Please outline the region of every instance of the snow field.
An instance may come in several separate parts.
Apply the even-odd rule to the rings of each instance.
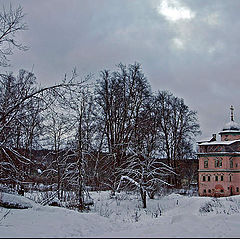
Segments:
[[[147,200],[147,209],[142,209],[140,198],[137,194],[127,194],[123,192],[119,194],[114,198],[110,197],[110,192],[92,192],[91,196],[94,200],[95,204],[91,208],[90,213],[83,213],[58,207],[42,206],[24,197],[2,193],[3,197],[13,202],[17,201],[23,204],[27,203],[31,205],[31,208],[25,209],[12,209],[0,208],[0,236],[3,238],[29,237],[38,238],[86,238],[90,237],[117,238],[150,238],[231,238],[240,237],[240,230],[239,226],[240,218],[240,196],[216,199],[207,197],[191,197],[174,194]]]

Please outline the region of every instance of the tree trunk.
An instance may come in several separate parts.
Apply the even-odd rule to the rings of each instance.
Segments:
[[[141,186],[140,190],[141,198],[142,198],[143,208],[144,208],[148,207],[146,205],[146,192]]]
[[[83,211],[84,209],[84,204],[83,187],[83,180],[82,171],[83,155],[82,138],[82,111],[79,120],[78,135],[78,186],[79,190],[78,193],[79,201],[79,205],[78,207],[80,211]]]
[[[148,191],[148,195],[150,199],[154,199],[155,193],[154,189],[153,191]]]

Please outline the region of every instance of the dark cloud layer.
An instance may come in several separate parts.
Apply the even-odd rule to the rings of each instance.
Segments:
[[[229,118],[229,108],[232,103],[235,107],[235,118],[240,121],[239,86],[240,19],[239,17],[240,1],[213,0],[209,1],[195,0],[168,0],[169,4],[187,9],[191,12],[193,18],[171,21],[160,11],[160,7],[164,0],[87,0],[44,0],[40,1],[26,0],[16,0],[11,3],[15,5],[20,4],[26,14],[25,20],[30,29],[20,35],[21,40],[31,48],[26,52],[16,52],[11,58],[12,65],[11,70],[16,70],[20,68],[31,69],[34,63],[34,71],[42,84],[58,82],[63,76],[65,72],[70,72],[75,65],[80,75],[84,75],[91,72],[98,76],[99,71],[105,68],[111,69],[120,62],[128,64],[137,61],[143,65],[143,69],[151,84],[154,91],[167,89],[176,95],[185,99],[186,104],[198,112],[202,131],[204,138],[213,133],[218,132]],[[1,3],[6,5],[6,1],[0,1]]]

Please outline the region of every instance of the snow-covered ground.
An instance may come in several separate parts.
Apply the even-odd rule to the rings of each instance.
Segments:
[[[147,205],[147,209],[142,209],[140,200],[137,195],[122,193],[115,198],[111,198],[109,192],[95,192],[91,194],[95,201],[95,203],[90,213],[83,213],[58,207],[42,206],[26,198],[20,196],[16,196],[4,193],[0,194],[0,200],[15,202],[30,207],[27,209],[8,209],[0,207],[0,238],[86,238],[90,237],[101,238],[194,238],[240,238],[240,232],[239,224],[240,220],[240,196],[236,196],[229,198],[214,199],[214,198],[193,197],[183,196],[177,194],[173,194],[153,200],[148,199]]]

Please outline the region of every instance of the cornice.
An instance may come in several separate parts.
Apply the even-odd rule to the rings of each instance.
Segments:
[[[199,168],[198,172],[227,172],[240,173],[240,170],[236,170],[222,169],[215,169],[207,170],[209,169],[200,170]]]
[[[227,156],[231,156],[235,155],[236,156],[240,156],[240,152],[209,152],[205,153],[198,153],[195,155],[202,156],[219,156],[223,155]]]

